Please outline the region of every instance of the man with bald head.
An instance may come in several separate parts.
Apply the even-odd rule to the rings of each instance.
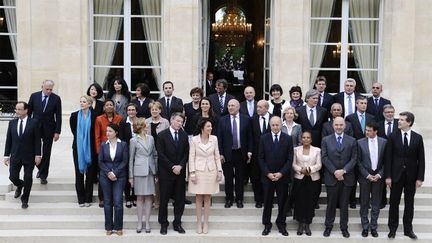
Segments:
[[[342,115],[342,108],[341,104],[337,103],[333,103],[331,106],[330,112],[331,118],[330,116],[330,121],[325,122],[323,125],[322,133],[322,137],[324,137],[330,135],[334,133],[333,124],[333,122],[334,118],[343,116]],[[347,121],[345,121],[345,128],[344,133],[350,135],[348,136],[353,136],[353,131],[351,123]]]
[[[323,138],[321,148],[322,162],[325,168],[324,175],[324,182],[326,186],[327,194],[327,205],[325,221],[325,230],[323,234],[326,237],[330,236],[334,223],[336,211],[336,207],[339,203],[340,211],[340,227],[343,237],[348,238],[350,235],[348,231],[348,206],[350,194],[352,187],[356,184],[354,172],[357,160],[357,144],[355,138],[351,137],[344,133],[345,125],[345,120],[341,117],[336,117],[333,122],[334,133]]]
[[[42,85],[42,91],[35,92],[30,97],[28,104],[28,116],[34,119],[38,122],[38,126],[40,130],[40,134],[42,139],[42,158],[41,163],[37,166],[39,170],[36,177],[40,179],[41,184],[47,184],[47,179],[49,170],[51,151],[53,142],[58,140],[61,132],[62,116],[61,98],[53,92],[54,82],[51,80],[45,80]]]
[[[252,138],[250,117],[239,113],[240,107],[239,101],[235,99],[228,100],[228,115],[221,117],[218,126],[218,135],[219,151],[221,155],[222,165],[225,178],[225,191],[226,197],[225,208],[229,208],[232,206],[234,199],[238,208],[243,208],[243,197],[244,191],[243,184],[245,176],[245,171],[246,163],[251,161],[252,153]],[[235,185],[235,199],[234,196],[234,183]]]
[[[257,114],[257,102],[255,99],[255,91],[254,87],[250,86],[247,86],[244,90],[244,96],[246,100],[240,103],[240,113],[247,115],[252,118],[253,116]]]
[[[372,96],[367,99],[367,108],[366,112],[374,116],[377,122],[382,121],[384,120],[383,109],[384,105],[391,104],[391,101],[380,96],[383,90],[383,87],[381,83],[375,82],[372,86],[372,91],[371,89]]]

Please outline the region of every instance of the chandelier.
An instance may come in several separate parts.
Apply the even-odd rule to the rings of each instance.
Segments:
[[[237,46],[244,42],[248,38],[250,37],[250,33],[252,29],[252,24],[246,22],[246,18],[242,12],[237,6],[237,0],[228,0],[227,6],[221,20],[216,20],[216,22],[212,24],[212,30],[215,41],[221,42],[229,46]]]
[[[341,52],[341,42],[339,42],[336,44],[336,48],[332,51],[333,57],[334,58],[340,58]],[[348,45],[348,48],[347,53],[349,58],[352,58],[354,54],[354,51],[350,45]]]

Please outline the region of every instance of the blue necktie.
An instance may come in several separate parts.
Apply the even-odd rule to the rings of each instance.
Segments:
[[[21,137],[23,133],[23,120],[21,119],[19,127],[19,136]]]
[[[179,143],[178,135],[178,133],[176,130],[175,132],[175,136],[174,141],[176,145],[177,147]]]
[[[274,136],[274,144],[277,145],[278,145],[279,141],[278,139],[278,135],[276,133]]]
[[[47,101],[48,96],[46,95],[44,95],[44,98],[42,102],[42,111],[44,112],[46,107]]]
[[[223,95],[221,95],[219,99],[220,108],[220,112],[223,113],[224,105]]]
[[[392,132],[392,126],[391,128],[392,124],[393,123],[389,122],[386,124],[388,125],[387,130],[387,135],[386,133],[387,138],[390,137],[390,136]]]
[[[340,151],[341,151],[342,147],[342,138],[343,137],[339,136],[337,138],[337,150]]]
[[[361,127],[363,134],[365,133],[365,129],[366,125],[365,116],[364,114],[359,115],[361,116]]]
[[[232,131],[233,144],[232,148],[234,149],[238,149],[239,148],[238,141],[237,131],[238,129],[237,127],[236,116],[233,116]]]
[[[348,114],[346,115],[349,115],[353,113],[352,104],[352,99],[351,95],[348,95]]]

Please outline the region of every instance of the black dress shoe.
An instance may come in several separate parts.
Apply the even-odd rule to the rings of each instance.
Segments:
[[[230,208],[233,204],[234,203],[230,200],[226,200],[224,207],[226,208]]]
[[[289,235],[285,227],[281,227],[280,226],[279,231],[283,236],[288,236]]]
[[[343,238],[344,237],[345,238],[349,238],[350,236],[350,232],[349,234],[348,230],[341,230]]]
[[[185,234],[185,231],[181,225],[177,225],[173,227],[174,231],[176,231],[181,234]]]
[[[45,185],[49,182],[45,179],[40,179],[40,183],[43,185]]]
[[[408,232],[405,232],[404,235],[407,236],[412,239],[417,239],[417,238],[416,234],[412,231]]]
[[[22,192],[23,186],[19,186],[21,187],[17,187],[16,192],[15,190],[14,198],[17,198],[21,196]]]
[[[236,202],[236,204],[237,208],[243,208],[244,207],[243,203],[244,202],[240,200]]]
[[[304,224],[303,223],[299,223],[297,231],[297,235],[299,235],[299,236],[303,234]]]
[[[286,215],[288,217],[294,216],[293,215],[292,209],[288,209]]]
[[[189,200],[187,199],[186,199],[185,200],[185,204],[189,205],[193,203]]]
[[[367,229],[363,229],[361,234],[363,238],[364,237],[367,237],[368,235],[368,230]]]
[[[356,209],[356,204],[357,203],[353,202],[351,203],[350,204],[350,208],[352,209]]]
[[[28,203],[24,203],[24,201],[21,206],[22,209],[27,209],[28,207]]]
[[[394,231],[390,231],[388,234],[388,238],[393,239],[395,238],[396,232]]]
[[[255,206],[257,208],[262,208],[263,204],[262,206],[262,203],[256,203]]]
[[[312,235],[309,225],[311,224],[304,224],[304,231],[307,236],[311,236],[311,233]]]
[[[129,201],[127,201],[125,205],[127,209],[128,208],[132,208],[132,203]]]
[[[380,209],[382,209],[386,207],[386,204],[380,204]]]
[[[330,227],[326,228],[325,229],[323,233],[324,238],[325,237],[329,237],[331,233],[332,229],[333,228],[328,228]]]
[[[162,225],[160,230],[160,234],[162,235],[166,235],[167,233],[167,226]]]
[[[373,229],[371,229],[371,234],[373,238],[374,236],[374,238],[378,237],[378,235],[377,230]]]
[[[268,235],[271,231],[272,226],[270,225],[266,225],[262,233],[263,237],[264,236]]]
[[[36,178],[40,178],[40,172],[37,172],[36,177]]]

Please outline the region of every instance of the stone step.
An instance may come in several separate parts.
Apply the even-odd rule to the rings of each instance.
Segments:
[[[281,236],[274,227],[268,236],[261,236],[261,230],[247,230],[243,229],[219,230],[210,228],[209,234],[198,234],[191,230],[182,235],[172,231],[170,227],[167,235],[163,236],[159,234],[159,227],[152,229],[151,233],[147,234],[143,233],[137,234],[134,229],[125,229],[122,238],[115,235],[107,237],[103,229],[66,230],[51,229],[47,230],[29,229],[31,230],[0,230],[0,237],[3,242],[9,242],[32,243],[36,242],[53,243],[58,243],[61,236],[61,243],[92,242],[119,242],[138,243],[147,242],[170,243],[174,242],[181,243],[218,243],[222,242],[227,243],[278,243],[282,242],[297,243],[309,243],[313,241],[316,243],[331,243],[337,240],[342,240],[345,242],[357,242],[365,239],[361,236],[360,232],[351,231],[351,236],[349,239],[343,238],[339,230],[334,230],[329,238],[322,237],[322,231],[313,231],[311,236],[297,236],[294,231],[290,231],[288,237]],[[388,243],[387,232],[388,231],[384,230],[379,232],[379,238],[371,238],[370,235],[367,239],[376,243]],[[419,238],[416,242],[423,243],[429,243],[432,238],[432,233],[420,233],[416,233]],[[402,243],[413,242],[404,236],[402,232],[398,232],[395,239],[391,240],[392,243]]]

